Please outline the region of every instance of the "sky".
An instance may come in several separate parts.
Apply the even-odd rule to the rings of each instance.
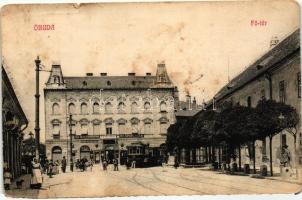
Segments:
[[[274,1],[208,2],[164,3],[122,3],[88,4],[75,5],[70,4],[34,5],[11,5],[3,7],[1,11],[1,52],[2,61],[25,113],[29,121],[29,125],[25,132],[34,131],[35,58],[39,55],[45,69],[50,70],[52,63],[60,63],[63,71],[63,76],[83,76],[90,71],[98,76],[102,72],[106,72],[110,75],[125,75],[129,72],[134,72],[138,75],[144,75],[147,71],[155,75],[157,63],[164,61],[170,78],[178,88],[180,92],[180,98],[184,100],[186,93],[196,97],[198,102],[210,100],[216,92],[228,82],[228,77],[233,78],[270,49],[270,42],[273,37],[283,39],[299,27],[299,5],[293,1],[276,0]],[[40,82],[41,140],[44,141],[44,104],[43,89],[49,75],[49,72],[41,72]],[[33,28],[40,24],[54,25],[54,30],[44,31],[38,31]],[[251,20],[266,21],[266,26],[251,26]]]

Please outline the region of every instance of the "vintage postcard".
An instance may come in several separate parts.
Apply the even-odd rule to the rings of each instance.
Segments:
[[[265,1],[222,1],[106,3],[64,4],[12,4],[1,7],[2,118],[3,160],[3,192],[9,197],[38,198],[182,195],[289,194],[300,192],[302,185],[301,80],[300,57],[300,5],[292,0],[269,0]]]

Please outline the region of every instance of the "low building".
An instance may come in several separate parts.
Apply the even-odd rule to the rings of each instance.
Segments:
[[[4,168],[9,168],[13,178],[14,179],[21,175],[21,146],[23,138],[23,132],[26,127],[27,129],[28,121],[19,102],[12,85],[3,66],[2,67],[2,127],[3,149],[3,158]]]
[[[225,103],[238,104],[250,107],[255,107],[260,99],[267,98],[293,106],[300,115],[301,111],[301,79],[300,46],[300,28],[287,37],[257,60],[245,70],[234,78],[217,93],[211,101],[207,105],[207,109],[221,109]],[[301,122],[300,122],[297,128],[297,142],[295,147],[293,135],[285,130],[277,134],[273,138],[272,155],[273,153],[273,164],[276,168],[280,166],[280,162],[281,148],[286,144],[292,156],[291,160],[292,160],[291,164],[302,166],[302,145]],[[268,162],[269,154],[269,138],[265,140],[256,142],[256,164],[260,165]],[[242,155],[248,155],[247,149],[242,150]]]
[[[110,161],[115,157],[119,157],[122,163],[128,158],[138,157],[144,155],[153,159],[159,159],[164,151],[167,129],[171,123],[174,123],[175,117],[174,111],[178,101],[178,94],[177,89],[169,78],[164,62],[157,65],[156,75],[147,72],[145,76],[138,76],[134,73],[129,73],[128,76],[108,76],[107,73],[102,73],[98,76],[88,73],[82,77],[73,77],[63,76],[62,70],[60,65],[53,65],[49,78],[44,89],[45,103],[46,156],[50,159],[57,160],[61,160],[63,156],[70,158],[70,139],[72,139],[73,156],[74,160],[80,159],[84,157],[93,159],[95,162],[99,162],[101,158],[106,158]],[[70,130],[72,133],[72,138],[70,138]],[[70,114],[72,118],[70,121]]]

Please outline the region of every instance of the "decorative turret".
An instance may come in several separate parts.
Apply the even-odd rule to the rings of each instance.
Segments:
[[[156,79],[156,83],[160,83],[171,84],[171,80],[170,80],[168,75],[167,72],[165,65],[165,63],[163,62],[159,63],[157,66]]]
[[[64,79],[63,76],[61,68],[61,65],[57,63],[53,63],[52,66],[50,75],[48,80],[46,84],[47,87],[53,87],[58,88],[58,87],[60,88],[65,87]]]

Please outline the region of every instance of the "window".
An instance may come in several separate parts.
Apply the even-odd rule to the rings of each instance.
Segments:
[[[112,123],[106,123],[106,135],[112,135]]]
[[[93,135],[100,135],[100,124],[98,124],[94,123],[93,126]]]
[[[87,104],[86,103],[82,103],[81,106],[81,114],[87,114],[88,113]]]
[[[59,76],[55,75],[54,74],[53,79],[55,84],[59,84],[60,82]]]
[[[265,137],[262,141],[262,154],[265,155],[266,155],[266,141]]]
[[[60,139],[60,124],[53,124],[53,139]]]
[[[247,101],[247,105],[250,109],[251,105],[251,96],[248,96]]]
[[[282,147],[286,145],[287,143],[287,141],[286,134],[282,134],[281,139],[282,137],[281,145]]]
[[[105,113],[110,114],[112,114],[112,104],[109,102],[107,102],[105,106]]]
[[[107,86],[111,86],[111,81],[107,81]]]
[[[301,72],[298,72],[297,75],[297,86],[298,92],[297,95],[298,93],[298,98],[301,98]]]
[[[139,133],[139,129],[138,124],[137,122],[133,122],[131,125],[132,129],[132,134],[138,134]]]
[[[60,110],[59,104],[58,103],[54,103],[52,107],[52,114],[54,114],[55,115],[60,113],[59,108]]]
[[[145,102],[144,106],[144,110],[145,112],[149,112],[151,109],[151,107],[150,102]]]
[[[81,125],[81,134],[83,135],[87,135],[88,133],[88,124],[84,123],[82,124]]]
[[[126,124],[123,122],[119,122],[118,124],[119,134],[126,134]]]
[[[160,122],[160,134],[167,134],[168,123],[164,121],[162,122]]]
[[[261,92],[261,98],[262,100],[266,99],[265,93],[265,89],[262,89]]]
[[[161,102],[160,105],[160,112],[167,112],[167,106],[165,102]]]
[[[143,150],[142,152],[142,147],[138,146],[130,146],[132,147],[128,147],[128,155],[135,155],[142,154]]]
[[[145,122],[144,125],[144,134],[151,134],[152,133],[151,130],[151,122]]]
[[[120,102],[118,105],[118,112],[121,113],[125,112],[125,106],[124,102]]]
[[[100,109],[99,105],[96,101],[93,105],[93,113],[99,113]]]
[[[74,103],[70,103],[68,106],[68,113],[71,114],[75,114],[75,104]]]
[[[139,113],[138,110],[138,104],[135,102],[134,101],[131,105],[131,113]]]
[[[286,92],[285,81],[283,80],[279,82],[279,98],[280,102],[285,103],[286,101]]]

